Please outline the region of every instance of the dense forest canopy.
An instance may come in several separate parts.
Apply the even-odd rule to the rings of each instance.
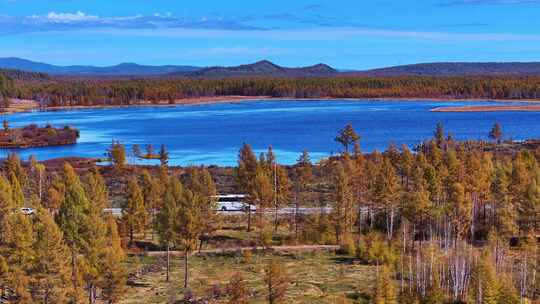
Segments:
[[[19,81],[10,96],[17,98],[37,100],[46,106],[101,105],[123,105],[139,103],[143,101],[157,103],[168,102],[172,103],[183,98],[239,95],[250,96],[264,96],[294,98],[436,98],[533,99],[540,98],[540,77],[535,76],[525,77],[503,76],[483,77],[479,76],[463,77],[369,77],[351,76],[345,77],[311,78],[275,78],[269,77],[210,79],[196,78],[144,79],[137,80],[62,79],[55,79],[40,81]]]
[[[7,104],[7,100],[13,90],[13,85],[12,80],[2,73],[0,73],[0,103],[3,107]]]

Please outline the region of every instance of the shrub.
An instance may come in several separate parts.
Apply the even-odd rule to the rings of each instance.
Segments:
[[[243,263],[248,264],[250,264],[252,261],[252,254],[251,250],[244,250],[243,253]]]

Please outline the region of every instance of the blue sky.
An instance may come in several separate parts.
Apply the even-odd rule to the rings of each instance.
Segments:
[[[143,64],[234,65],[268,59],[282,65],[293,66],[309,65],[323,62],[339,68],[363,69],[411,63],[441,61],[540,61],[540,0],[385,0],[319,0],[225,1],[189,0],[0,0],[0,57],[20,57],[61,65],[81,64],[108,65],[124,62],[135,62]]]

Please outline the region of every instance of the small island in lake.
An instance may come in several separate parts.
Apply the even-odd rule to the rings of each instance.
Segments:
[[[61,128],[56,128],[50,125],[43,127],[33,124],[20,128],[10,128],[8,122],[4,120],[3,129],[0,130],[0,148],[29,148],[66,145],[75,144],[79,136],[79,130],[68,126]]]

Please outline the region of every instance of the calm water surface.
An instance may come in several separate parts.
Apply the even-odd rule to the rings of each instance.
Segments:
[[[24,158],[34,153],[40,160],[68,156],[102,157],[113,139],[126,144],[129,153],[133,144],[145,145],[151,143],[157,151],[162,143],[170,150],[171,164],[187,165],[198,164],[235,165],[238,150],[244,142],[250,143],[259,153],[272,144],[281,163],[294,163],[301,151],[307,149],[315,160],[339,151],[340,147],[333,141],[337,131],[348,123],[352,123],[362,137],[361,142],[363,151],[384,150],[390,142],[412,146],[431,136],[436,123],[440,121],[459,139],[485,139],[493,124],[498,121],[502,124],[506,136],[513,139],[540,138],[540,112],[445,113],[428,111],[433,108],[442,106],[502,104],[489,102],[383,101],[321,101],[260,101],[168,107],[144,107],[77,110],[23,113],[6,115],[11,125],[16,127],[34,123],[41,125],[50,123],[58,127],[68,124],[80,128],[81,136],[77,145],[20,150],[16,151]],[[0,149],[0,156],[4,157],[9,151]]]

